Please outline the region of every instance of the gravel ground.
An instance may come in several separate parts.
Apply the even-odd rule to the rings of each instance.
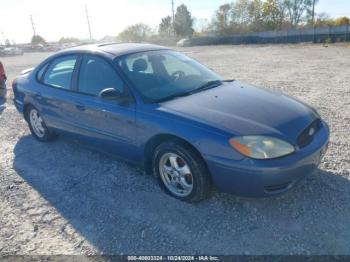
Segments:
[[[350,254],[350,46],[332,45],[328,47],[305,45],[276,45],[270,46],[225,46],[185,48],[181,50],[217,71],[226,77],[273,88],[297,97],[315,107],[330,125],[331,133],[329,149],[319,169],[303,183],[290,192],[280,197],[260,199],[247,199],[217,192],[207,201],[194,205],[180,202],[162,193],[153,179],[134,167],[90,150],[78,143],[62,138],[50,144],[38,143],[31,137],[24,121],[15,109],[10,96],[0,117],[0,254],[191,254],[195,253],[218,254]],[[1,58],[6,67],[9,78],[8,84],[23,69],[35,65],[49,54],[26,54],[22,57]]]

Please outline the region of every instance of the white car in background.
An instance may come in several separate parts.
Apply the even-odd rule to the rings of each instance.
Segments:
[[[23,50],[17,47],[6,47],[1,50],[1,55],[4,56],[20,56],[24,54]]]
[[[176,46],[179,47],[187,47],[191,46],[191,42],[190,39],[184,38],[177,42]]]

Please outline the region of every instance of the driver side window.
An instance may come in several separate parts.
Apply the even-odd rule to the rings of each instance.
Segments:
[[[92,56],[84,56],[82,63],[80,67],[79,80],[78,88],[79,92],[86,94],[98,96],[101,91],[108,88],[113,88],[117,90],[121,93],[125,93],[124,83],[123,82],[108,62],[101,58],[96,56]]]

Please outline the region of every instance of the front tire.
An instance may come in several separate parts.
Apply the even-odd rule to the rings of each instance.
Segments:
[[[39,112],[35,107],[31,106],[30,105],[26,111],[26,117],[32,136],[37,140],[41,142],[48,142],[54,139],[55,135],[48,129],[42,117]]]
[[[168,194],[177,199],[188,202],[199,202],[209,197],[211,190],[211,183],[209,173],[203,159],[190,147],[178,141],[169,141],[161,144],[155,149],[153,159],[153,171],[162,189]]]

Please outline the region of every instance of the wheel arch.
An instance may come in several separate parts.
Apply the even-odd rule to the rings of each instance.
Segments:
[[[28,102],[24,104],[23,107],[23,114],[24,118],[28,123],[29,118],[28,120],[28,116],[27,112],[30,107],[34,107],[35,106],[31,104],[33,103]]]
[[[158,145],[159,146],[162,143],[166,141],[176,141],[180,143],[198,155],[203,162],[209,173],[209,170],[207,164],[199,150],[191,143],[184,139],[178,136],[164,133],[165,134],[158,134],[150,138],[146,143],[144,147],[144,164],[145,170],[147,174],[151,174],[152,172],[152,160],[154,151]]]

